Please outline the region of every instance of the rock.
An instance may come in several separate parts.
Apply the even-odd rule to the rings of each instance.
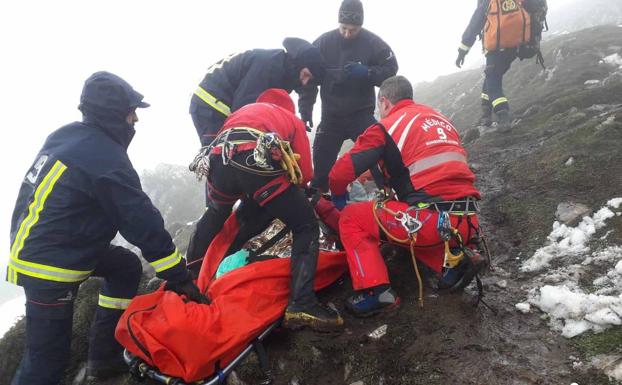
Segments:
[[[507,286],[507,281],[505,280],[500,280],[494,283],[496,284],[496,285],[501,288],[506,288]]]
[[[577,224],[583,217],[588,215],[592,212],[590,208],[583,204],[571,202],[563,202],[558,205],[555,215],[556,219],[564,224],[572,226]]]
[[[322,354],[320,350],[314,346],[312,346],[311,349],[312,354],[315,360],[319,360],[321,358]]]
[[[364,385],[366,384],[362,381],[356,381],[356,382],[349,384],[352,385]]]
[[[538,106],[536,105],[532,105],[534,106],[529,107],[522,115],[523,118],[531,116],[539,112],[542,109]]]
[[[352,365],[349,361],[344,367],[344,382],[347,380],[351,373],[352,369]]]
[[[480,133],[479,129],[475,128],[472,128],[465,132],[463,139],[463,143],[470,143],[474,141],[480,137]]]
[[[290,385],[301,385],[300,381],[297,377],[293,377],[290,382]]]
[[[280,371],[285,371],[286,365],[285,361],[280,359],[279,359],[277,363],[277,365]]]
[[[574,163],[574,159],[573,157],[569,157],[567,161],[565,162],[565,166],[570,166]]]
[[[228,377],[226,383],[226,385],[246,385],[246,383],[240,379],[235,371],[232,371],[230,375]]]

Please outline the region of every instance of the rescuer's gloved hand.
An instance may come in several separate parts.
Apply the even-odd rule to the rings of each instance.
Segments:
[[[345,206],[346,206],[348,197],[348,193],[346,192],[345,194],[337,195],[331,195],[331,200],[336,208],[341,211]]]
[[[367,78],[369,75],[369,67],[359,62],[351,62],[344,65],[344,70],[347,78]]]
[[[195,285],[190,276],[185,280],[177,282],[167,282],[164,288],[166,290],[174,291],[176,293],[183,296],[184,295],[186,296],[187,300],[203,304],[209,304],[210,302],[207,297],[202,294],[197,286]]]
[[[312,119],[312,111],[302,110],[300,111],[301,119],[305,124],[308,132],[310,132],[314,125]]]
[[[461,47],[458,50],[458,56],[455,63],[458,68],[461,68],[464,63],[466,55],[469,52]]]

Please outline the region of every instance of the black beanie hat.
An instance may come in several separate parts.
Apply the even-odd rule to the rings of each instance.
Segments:
[[[363,6],[360,0],[343,0],[339,10],[338,22],[342,24],[348,24],[360,26],[363,25],[364,17],[364,13]]]
[[[294,64],[296,72],[298,72],[304,68],[308,68],[311,72],[315,80],[319,82],[323,79],[325,72],[325,63],[319,49],[303,39],[292,37],[284,38],[283,44],[288,56]]]

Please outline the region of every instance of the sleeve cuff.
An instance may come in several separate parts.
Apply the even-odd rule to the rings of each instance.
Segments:
[[[462,42],[459,46],[459,49],[467,52],[469,51],[471,47],[468,46],[463,43]]]

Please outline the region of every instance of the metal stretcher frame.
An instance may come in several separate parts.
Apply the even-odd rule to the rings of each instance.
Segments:
[[[218,371],[212,376],[206,379],[188,383],[179,378],[169,376],[160,372],[157,368],[151,367],[140,358],[125,350],[123,354],[124,360],[130,369],[130,373],[141,378],[149,378],[166,385],[211,385],[224,384],[227,378],[236,367],[254,350],[256,350],[260,363],[261,368],[266,378],[259,384],[267,385],[272,383],[271,373],[267,360],[267,356],[262,341],[275,329],[281,324],[281,318],[268,327],[253,341],[230,363],[224,368]]]

